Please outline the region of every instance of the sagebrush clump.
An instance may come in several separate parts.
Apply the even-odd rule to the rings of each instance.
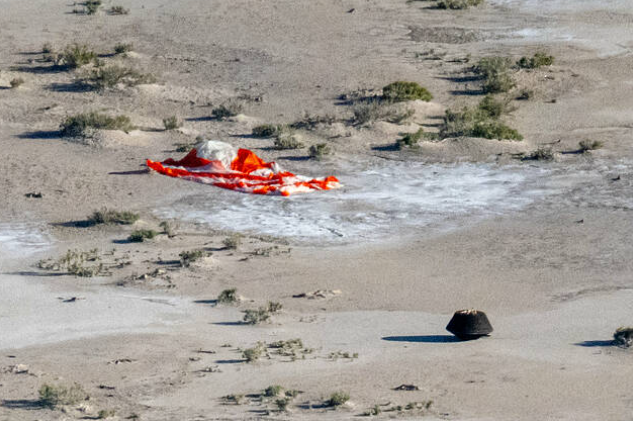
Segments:
[[[274,144],[274,148],[278,150],[287,150],[300,149],[304,147],[304,145],[299,139],[299,137],[291,132],[282,132],[275,137]]]
[[[262,356],[266,354],[266,345],[262,342],[257,342],[256,346],[252,348],[244,349],[241,354],[248,364],[249,363],[259,360]]]
[[[71,69],[76,69],[95,61],[97,57],[96,53],[90,49],[87,45],[71,44],[58,56],[58,64]]]
[[[269,138],[278,136],[285,132],[289,132],[290,128],[286,125],[278,124],[264,124],[254,127],[252,130],[252,136],[260,138]]]
[[[133,242],[142,242],[146,240],[147,239],[152,239],[159,234],[155,231],[150,229],[142,229],[140,230],[136,230],[131,233],[128,238],[128,241]]]
[[[412,101],[414,100],[431,101],[433,98],[432,94],[425,88],[414,82],[397,81],[399,82],[394,82],[388,85],[383,88],[383,99],[394,102]]]
[[[179,253],[180,263],[182,267],[188,267],[194,262],[204,257],[208,254],[203,250],[193,250],[191,251],[184,251]]]
[[[115,54],[124,54],[133,50],[133,44],[129,43],[119,43],[114,46],[114,50]]]
[[[483,81],[482,86],[483,93],[496,93],[507,92],[515,86],[515,83],[510,73],[511,67],[511,63],[509,59],[502,57],[489,57],[480,59],[477,64],[472,68],[473,72],[481,77]]]
[[[145,84],[154,83],[157,79],[151,74],[143,74],[131,68],[120,66],[115,64],[103,67],[99,66],[92,69],[88,72],[78,78],[79,82],[84,85],[99,91],[103,91],[107,89],[111,89],[119,85],[130,87]]]
[[[340,391],[339,392],[335,392],[331,394],[329,398],[325,401],[325,405],[331,407],[337,407],[342,405],[346,403],[350,399],[350,395],[346,392]]]
[[[119,211],[105,208],[95,212],[89,216],[87,220],[91,225],[104,224],[113,224],[130,225],[135,223],[139,218],[139,214],[127,211]]]
[[[396,141],[396,145],[398,149],[402,149],[406,147],[414,148],[418,147],[418,141],[423,137],[424,131],[421,127],[417,132],[404,134],[403,136]]]
[[[233,304],[238,302],[239,298],[237,294],[237,289],[235,288],[230,288],[232,289],[227,289],[222,291],[218,296],[217,299],[217,303],[226,304]]]
[[[328,155],[332,154],[332,151],[329,145],[325,143],[320,143],[318,144],[312,145],[309,149],[309,153],[310,157],[319,160]]]
[[[212,116],[218,119],[218,120],[222,120],[239,115],[243,112],[243,107],[242,103],[234,100],[230,100],[212,110]]]
[[[466,9],[473,6],[478,6],[484,3],[484,0],[439,0],[435,7],[442,9],[448,9],[457,10]]]
[[[602,148],[604,146],[603,142],[595,140],[585,139],[587,140],[580,141],[579,144],[579,150],[581,153],[585,153],[594,150]]]
[[[165,130],[169,131],[170,130],[174,130],[180,128],[182,125],[182,121],[180,121],[176,116],[173,116],[163,119],[163,123]]]
[[[109,13],[112,15],[125,15],[129,14],[129,9],[127,9],[122,6],[113,6],[109,9]]]
[[[275,302],[268,302],[268,304],[255,310],[250,309],[242,311],[244,314],[243,323],[248,324],[255,325],[270,321],[272,315],[280,312],[282,308],[282,304]]]
[[[43,384],[38,391],[39,395],[39,402],[44,406],[52,408],[65,405],[74,405],[86,400],[88,396],[81,386],[76,383],[69,386],[59,385]]]
[[[134,129],[129,117],[122,115],[112,117],[107,115],[96,112],[89,112],[65,118],[60,125],[60,131],[62,136],[67,137],[89,137],[97,130],[120,130],[128,132]]]
[[[554,57],[543,52],[536,52],[532,57],[528,57],[524,56],[519,59],[516,64],[519,68],[528,69],[536,69],[545,66],[551,66],[554,62]]]

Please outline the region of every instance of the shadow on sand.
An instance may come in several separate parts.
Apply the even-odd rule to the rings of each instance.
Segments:
[[[387,341],[400,342],[428,343],[446,343],[463,342],[456,337],[452,335],[421,335],[419,336],[390,336],[384,337],[381,339]]]

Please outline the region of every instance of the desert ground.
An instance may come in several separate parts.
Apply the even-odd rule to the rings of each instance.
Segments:
[[[86,4],[57,0],[0,0],[0,416],[0,420],[140,419],[145,420],[339,419],[510,420],[627,420],[633,418],[633,352],[611,344],[615,328],[633,324],[633,33],[633,7],[628,1],[554,0],[491,0],[465,10],[439,10],[433,1],[379,0],[105,0],[95,14],[86,14]],[[291,171],[311,176],[336,175],[343,188],[286,197],[249,195],[148,172],[144,162],[182,156],[198,139],[214,139],[249,149]],[[534,69],[511,68],[515,87],[495,96],[507,102],[503,121],[523,135],[522,141],[457,136],[437,139],[446,111],[476,105],[485,97],[472,67],[482,58],[498,56],[514,61],[537,52],[553,55],[555,63]],[[43,45],[58,53],[72,43],[89,46],[104,64],[125,66],[154,77],[140,84],[96,90],[77,82],[86,69],[66,69],[45,55]],[[379,95],[383,87],[395,81],[415,81],[434,95],[431,101],[414,100],[396,105],[409,114],[399,121],[354,122],[354,97]],[[62,136],[59,125],[66,117],[90,111],[129,116],[133,130],[100,130],[87,140]],[[456,309],[485,310],[495,330],[489,337],[461,342],[444,329]],[[256,125],[295,123],[304,147],[285,151],[251,134]],[[93,276],[75,276],[54,263],[70,251],[92,251],[104,268]],[[105,209],[135,212],[141,217],[131,225],[85,223],[94,211]],[[245,312],[271,303],[283,306],[267,321],[253,325],[241,322]],[[43,400],[42,387],[71,388],[76,398],[55,405]],[[400,136],[420,130],[430,134],[412,148],[391,147]],[[228,118],[214,118],[215,108],[239,100],[240,112]],[[308,157],[308,146],[326,142],[332,153],[318,160]],[[140,243],[127,240],[138,229],[156,230],[158,236]],[[235,287],[238,302],[218,303],[219,294]],[[176,115],[181,127],[166,131],[162,119]],[[596,150],[579,151],[579,141],[599,141]],[[335,392],[349,395],[341,405],[329,405]],[[198,259],[187,264],[180,253],[198,250]],[[549,159],[519,159],[545,149]],[[114,54],[115,44],[132,44],[125,54]],[[112,14],[112,6],[122,6],[127,13]],[[261,355],[248,362],[249,349]]]

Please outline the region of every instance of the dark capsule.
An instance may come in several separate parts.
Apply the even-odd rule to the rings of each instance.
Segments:
[[[456,311],[446,328],[447,330],[462,340],[470,340],[477,339],[482,336],[488,336],[493,330],[493,329],[485,313],[473,309]]]

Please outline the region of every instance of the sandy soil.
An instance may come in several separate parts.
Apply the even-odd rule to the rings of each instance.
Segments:
[[[611,345],[613,330],[632,323],[633,147],[631,6],[624,1],[574,1],[489,0],[485,6],[464,11],[439,11],[423,0],[347,0],[121,1],[131,13],[114,17],[103,10],[93,16],[72,13],[73,4],[56,0],[4,0],[0,2],[0,192],[0,421],[97,419],[101,410],[113,410],[112,419],[175,420],[259,419],[353,419],[378,405],[381,418],[472,420],[620,420],[632,417],[630,351]],[[147,173],[143,162],[177,156],[176,143],[192,143],[197,136],[247,147],[297,173],[315,175],[337,174],[344,189],[285,199],[248,196]],[[436,131],[445,109],[479,102],[478,83],[468,78],[468,67],[481,56],[500,55],[515,58],[545,49],[556,57],[555,66],[516,73],[517,88],[535,92],[529,101],[512,101],[515,110],[503,118],[526,137],[520,142],[477,139],[424,140],[418,150],[396,151],[389,147],[402,132]],[[41,47],[47,41],[59,50],[71,42],[87,43],[105,60],[155,74],[157,83],[99,93],[77,88],[74,72],[61,71],[42,60]],[[376,90],[395,80],[415,80],[433,92],[433,102],[408,102],[415,115],[405,124],[378,122],[362,127],[347,124],[352,111],[339,96],[358,90]],[[307,146],[326,141],[335,153],[322,161],[306,159],[307,150],[275,151],[271,141],[250,137],[252,127],[263,122],[290,123],[307,114],[335,119],[298,132]],[[99,132],[94,146],[61,139],[57,128],[65,116],[89,110],[128,115],[139,129],[129,132]],[[36,266],[39,259],[57,259],[69,250],[89,250],[95,248],[111,274],[84,279]],[[461,343],[444,330],[454,310],[474,307],[487,312],[495,329],[490,337]],[[53,409],[42,406],[37,391],[44,384],[67,385],[79,383],[90,399]],[[89,214],[102,207],[139,212],[141,218],[132,226],[81,226]],[[270,348],[258,362],[246,363],[241,350],[299,337],[304,345],[294,358]],[[241,325],[242,312],[270,302],[280,302],[284,309],[267,324]],[[158,227],[168,219],[177,234],[135,244],[125,240],[133,229]],[[260,394],[270,384],[300,391],[283,413],[276,410],[275,399]],[[236,97],[244,103],[244,114],[222,121],[210,118],[212,108]],[[550,144],[557,156],[553,162],[522,162],[512,156]],[[323,403],[335,390],[348,392],[351,400],[335,411]],[[202,249],[208,256],[185,268],[179,262],[179,252]],[[586,138],[604,141],[604,148],[584,154],[570,153]],[[217,304],[218,293],[235,287],[242,298],[238,305]],[[183,128],[164,132],[162,119],[172,114],[184,120]],[[133,42],[134,50],[125,57],[111,55],[115,43]],[[237,231],[243,235],[238,249],[225,248],[223,240]],[[26,83],[10,90],[10,81],[20,76]],[[415,391],[393,390],[404,383],[417,386]],[[226,395],[245,395],[238,404],[226,400]]]

